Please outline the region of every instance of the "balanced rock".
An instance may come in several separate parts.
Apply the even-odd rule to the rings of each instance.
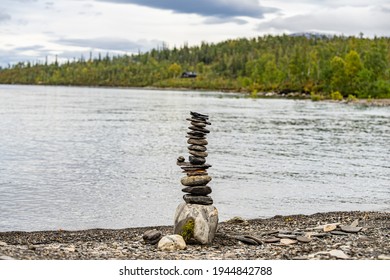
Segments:
[[[182,189],[183,192],[189,193],[195,195],[205,196],[211,193],[212,191],[210,187],[206,186],[193,186],[191,187],[187,187]]]
[[[185,158],[182,156],[180,156],[177,158],[177,162],[181,162],[180,163],[185,161]]]
[[[191,124],[193,126],[200,127],[201,128],[206,127],[206,123],[192,121]]]
[[[191,126],[187,128],[191,129],[189,130],[198,131],[204,133],[209,133],[211,132],[207,129],[194,126]]]
[[[196,204],[205,205],[209,205],[213,204],[213,202],[212,198],[208,196],[204,196],[187,194],[183,196],[184,201],[189,204]]]
[[[208,156],[208,153],[207,152],[203,152],[191,150],[189,150],[189,153],[194,156],[200,157],[204,157],[203,158]]]
[[[211,125],[211,123],[207,121],[202,119],[190,118],[186,118],[187,121],[194,122],[200,122],[206,124]]]
[[[191,150],[199,151],[203,152],[207,150],[207,148],[205,146],[201,145],[192,145],[188,146],[188,149]]]
[[[189,160],[191,164],[197,165],[201,165],[205,163],[206,162],[205,158],[192,156],[189,156]]]
[[[202,176],[187,176],[182,178],[181,181],[182,185],[187,186],[203,186],[207,185],[207,183],[211,181],[212,178],[210,176],[206,175]]]
[[[196,117],[194,118],[208,119],[209,117],[208,115],[199,113],[197,112],[190,111],[191,116]]]
[[[208,244],[212,242],[215,236],[216,231],[218,223],[218,212],[216,208],[212,205],[205,205],[191,204],[181,203],[177,208],[175,213],[174,224],[174,234],[182,234],[183,230],[186,225],[191,224],[189,221],[193,220],[193,227],[192,238],[202,244]],[[188,232],[188,229],[185,230]]]
[[[206,139],[204,136],[194,135],[187,135],[184,137],[192,139],[201,140]]]
[[[199,145],[207,145],[208,143],[209,142],[205,139],[199,139],[189,138],[187,141],[188,144]]]
[[[201,170],[189,171],[184,171],[182,172],[187,174],[187,176],[193,176],[208,175],[208,174],[205,170],[199,169]]]
[[[158,249],[164,251],[171,251],[182,250],[186,248],[186,244],[182,236],[177,234],[173,234],[175,235],[170,235],[162,237],[160,241],[158,243]]]

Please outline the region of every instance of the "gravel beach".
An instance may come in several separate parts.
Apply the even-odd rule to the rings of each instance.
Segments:
[[[308,215],[275,216],[271,218],[247,220],[236,218],[218,224],[217,233],[213,243],[209,245],[194,244],[189,240],[186,250],[174,251],[162,251],[157,249],[157,245],[149,245],[145,243],[142,237],[146,230],[155,229],[161,231],[162,235],[173,234],[173,226],[160,226],[114,230],[108,229],[95,229],[76,231],[6,232],[0,232],[0,259],[7,260],[17,260],[38,259],[49,260],[53,259],[92,260],[106,259],[147,260],[233,260],[237,259],[244,260],[264,259],[268,260],[323,259],[345,259],[390,260],[390,212],[331,212]]]

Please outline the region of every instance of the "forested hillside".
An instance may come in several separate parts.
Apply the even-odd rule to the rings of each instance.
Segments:
[[[13,84],[76,85],[95,86],[117,86],[140,87],[150,86],[161,87],[181,87],[197,89],[228,90],[251,92],[302,92],[335,97],[340,93],[345,97],[353,95],[360,98],[390,98],[390,38],[376,38],[372,39],[351,37],[303,36],[269,36],[250,39],[229,40],[217,44],[203,43],[199,46],[168,49],[168,48],[155,49],[147,53],[112,57],[106,56],[90,59],[80,59],[75,62],[44,64],[34,64],[23,62],[0,71],[0,83]],[[183,71],[197,71],[197,78],[180,78]]]

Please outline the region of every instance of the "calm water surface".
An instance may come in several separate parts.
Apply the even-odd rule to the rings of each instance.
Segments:
[[[236,95],[206,92],[155,91],[130,89],[109,89],[25,86],[0,86],[0,231],[105,228],[122,228],[138,226],[172,225],[175,208],[182,200],[180,179],[183,175],[175,160],[180,155],[188,157],[186,139],[187,123],[185,119],[191,110],[209,114],[211,123],[208,150],[208,162],[214,166],[208,172],[214,178],[209,185],[214,189],[212,195],[222,221],[237,215],[247,218],[269,217],[279,214],[309,214],[318,212],[348,210],[369,210],[390,211],[390,108],[371,108],[322,102],[237,98]]]

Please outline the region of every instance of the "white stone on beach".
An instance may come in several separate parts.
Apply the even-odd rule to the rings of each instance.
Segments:
[[[182,250],[186,248],[186,244],[182,236],[175,234],[173,235],[169,235],[162,237],[158,244],[158,249],[164,251],[173,251]]]
[[[176,210],[174,221],[174,233],[179,235],[182,231],[185,224],[186,225],[189,220],[194,220],[194,227],[193,238],[202,244],[208,244],[212,242],[214,238],[218,223],[218,212],[214,205],[207,205],[191,204],[181,203]]]

